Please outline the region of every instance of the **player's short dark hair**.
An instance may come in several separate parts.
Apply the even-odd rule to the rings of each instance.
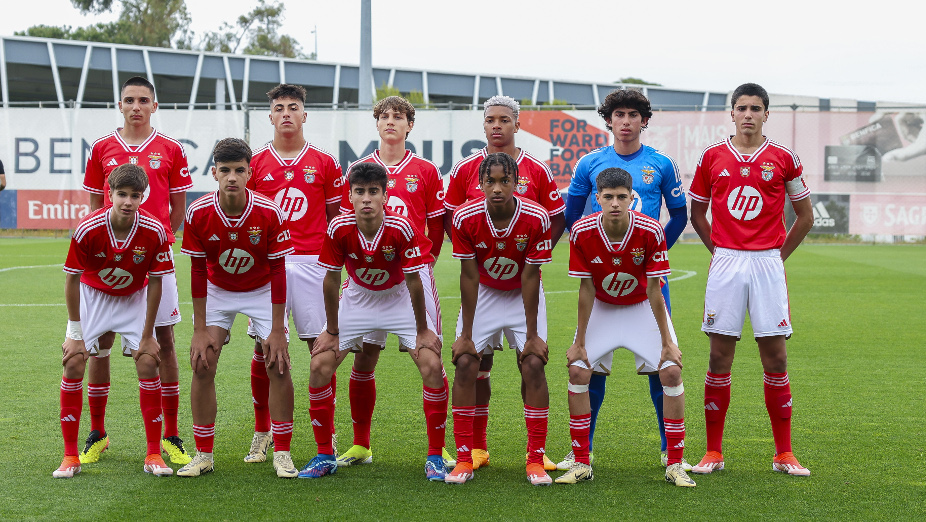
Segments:
[[[153,84],[146,78],[141,76],[133,76],[126,80],[123,84],[120,91],[120,97],[122,92],[129,86],[139,86],[148,88],[151,92],[153,99],[155,96],[155,88]]]
[[[620,168],[612,167],[601,171],[597,176],[596,183],[597,189],[599,193],[606,189],[612,189],[620,187],[626,188],[632,193],[633,180],[630,173],[625,170]]]
[[[621,108],[635,110],[640,113],[642,119],[649,119],[653,115],[650,102],[647,97],[639,91],[632,89],[621,89],[610,92],[606,97],[597,110],[600,116],[605,120],[608,131],[612,128],[609,122],[614,110]],[[648,125],[643,125],[644,130]]]
[[[148,187],[148,178],[144,169],[138,165],[127,163],[118,166],[108,175],[108,184],[111,191],[123,188],[127,188],[134,192],[144,192]]]
[[[268,101],[272,102],[277,99],[289,98],[298,100],[305,104],[306,98],[306,89],[302,86],[291,84],[280,84],[267,92]]]
[[[485,177],[492,167],[497,166],[501,166],[505,175],[513,179],[517,179],[518,170],[518,166],[515,160],[511,156],[506,153],[493,153],[487,155],[482,161],[479,166],[479,180],[481,184]]]
[[[387,190],[388,173],[384,167],[376,163],[361,162],[353,165],[350,169],[348,176],[348,181],[351,188],[356,185],[379,185],[384,192]]]
[[[252,153],[250,146],[243,140],[238,138],[226,138],[217,142],[212,152],[214,163],[229,163],[233,162],[244,161],[250,164]]]
[[[769,107],[769,96],[766,90],[761,86],[755,83],[745,83],[736,88],[731,96],[731,109],[735,107],[738,99],[743,96],[758,96],[761,100],[766,111]]]

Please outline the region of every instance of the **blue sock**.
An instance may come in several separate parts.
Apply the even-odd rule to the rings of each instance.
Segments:
[[[649,375],[649,384],[651,397],[656,413],[659,433],[661,441],[661,451],[667,451],[667,441],[665,431],[663,412],[663,390],[659,375]]]
[[[593,374],[590,381],[589,388],[589,394],[591,406],[591,419],[589,435],[589,451],[592,452],[593,441],[598,414],[604,399],[606,387],[606,375]]]

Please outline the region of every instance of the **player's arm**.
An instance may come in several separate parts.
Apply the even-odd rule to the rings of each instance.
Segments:
[[[432,244],[431,253],[435,260],[437,259],[442,249],[447,222],[447,215],[446,211],[443,215],[429,218],[427,218],[426,223],[427,231],[426,235]]]
[[[555,247],[566,228],[566,219],[565,212],[550,216],[550,222],[551,236],[552,240],[551,244]]]
[[[327,323],[325,329],[320,334],[313,345],[311,354],[314,356],[324,351],[329,350],[337,352],[339,349],[339,324],[338,320],[339,302],[339,291],[341,284],[341,269],[335,270],[328,270],[323,280],[323,293]]]
[[[186,209],[186,192],[177,192],[169,194],[170,212],[170,224],[172,232],[176,233],[183,223]]]
[[[154,334],[155,322],[162,294],[162,280],[160,276],[155,276],[149,275],[147,288],[146,301],[146,315],[138,350],[134,357],[136,361],[143,355],[148,355],[155,359],[156,363],[160,365],[160,359],[159,354],[160,348]]]
[[[478,298],[479,274],[477,260],[473,259],[461,259],[460,287],[461,297],[461,317],[462,325],[460,337],[454,341],[452,348],[452,362],[455,363],[463,355],[469,355],[481,359],[477,353],[472,338],[472,333],[475,311]]]
[[[91,193],[89,194],[90,206],[90,211],[92,212],[101,208],[102,208],[104,199],[104,194],[99,194]]]
[[[423,349],[430,349],[440,357],[441,353],[442,343],[435,333],[429,329],[427,322],[427,316],[423,286],[418,272],[404,273],[405,280],[410,296],[415,317],[417,334],[416,337],[416,346],[412,354],[415,358],[418,358],[418,350]]]
[[[577,324],[575,341],[567,351],[567,367],[572,365],[575,361],[582,361],[588,369],[592,369],[587,357],[587,352],[585,346],[586,333],[592,308],[595,300],[595,293],[594,280],[589,277],[583,277],[580,281],[578,300]]]
[[[540,265],[536,264],[526,263],[522,271],[521,279],[522,291],[522,297],[526,320],[526,339],[524,348],[520,354],[522,362],[528,355],[537,355],[545,365],[548,360],[548,348],[546,342],[539,337],[537,330],[538,313],[540,293]]]
[[[287,290],[286,284],[285,257],[270,259],[272,320],[271,331],[268,337],[262,344],[262,348],[265,358],[266,369],[276,368],[281,375],[291,368],[290,357],[288,353],[288,342],[285,335],[286,314],[285,309]]]
[[[785,240],[780,250],[782,261],[786,260],[797,248],[812,228],[814,219],[811,199],[809,196],[796,201],[792,201],[792,206],[796,215],[796,219],[787,233]]]
[[[69,359],[75,356],[82,357],[85,362],[88,357],[82,337],[82,333],[80,311],[80,280],[81,274],[77,273],[67,273],[65,280],[65,301],[68,313],[68,322],[65,342],[62,344],[63,354],[62,364],[66,364]]]
[[[682,355],[677,346],[672,340],[669,327],[667,310],[664,302],[660,287],[660,277],[647,277],[647,297],[658,326],[662,342],[662,349],[661,356],[657,370],[662,368],[662,364],[667,361],[675,362],[682,369],[681,356]]]
[[[193,307],[193,335],[191,340],[190,355],[191,369],[195,372],[209,369],[208,360],[206,356],[208,350],[217,350],[218,346],[209,334],[206,326],[207,288],[207,270],[205,257],[191,257],[191,291]]]
[[[680,207],[668,209],[670,217],[664,228],[666,239],[667,247],[671,248],[681,235],[688,224],[688,213],[686,204]]]
[[[583,157],[576,162],[571,182],[567,192],[565,216],[566,221],[565,225],[570,231],[575,221],[581,218],[587,203],[588,196],[592,193],[588,166],[588,161],[582,161]]]
[[[326,211],[326,218],[327,222],[329,222],[340,214],[340,202],[335,202],[333,203],[327,203],[325,207]]]
[[[711,224],[707,218],[707,212],[709,207],[708,203],[698,201],[693,199],[691,209],[691,224],[703,243],[709,251],[713,254],[714,250],[714,245],[711,240]]]

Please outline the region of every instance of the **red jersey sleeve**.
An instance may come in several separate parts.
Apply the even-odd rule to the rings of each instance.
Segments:
[[[185,219],[183,239],[182,242],[181,253],[194,257],[200,257],[205,258],[206,254],[205,249],[196,226],[192,225],[192,212],[188,211]]]
[[[802,174],[803,168],[797,155],[792,152],[793,165],[786,171],[785,178],[786,190],[791,201],[797,201],[810,196],[810,190],[807,186]]]
[[[271,220],[268,241],[268,259],[276,259],[285,257],[288,254],[294,254],[294,249],[291,243],[290,232],[280,212],[276,212]]]
[[[104,177],[103,166],[101,162],[102,158],[102,153],[99,142],[95,143],[87,160],[83,185],[84,190],[94,194],[104,194],[104,187],[105,181]]]
[[[454,229],[452,237],[453,252],[452,256],[457,259],[476,259],[476,253],[474,245],[469,233],[462,220],[454,219],[453,225]]]
[[[327,270],[332,271],[340,271],[344,264],[344,257],[342,245],[337,235],[337,233],[330,225],[328,231],[325,235],[320,255],[319,256],[318,265]]]
[[[538,189],[538,203],[546,209],[550,216],[553,216],[565,212],[565,204],[562,198],[557,185],[548,166],[543,164],[545,174]]]
[[[569,238],[570,246],[569,271],[568,275],[572,277],[583,278],[592,278],[591,268],[579,243],[578,234],[572,233]]]
[[[403,263],[402,265],[404,273],[412,273],[417,272],[422,269],[425,265],[418,242],[417,233],[415,233],[406,241],[402,250]]]
[[[170,243],[165,240],[157,250],[149,267],[148,272],[149,276],[162,276],[174,273],[175,270],[173,260],[173,256]],[[165,233],[165,238],[166,240],[166,231]]]
[[[425,195],[426,203],[426,218],[442,217],[446,211],[444,205],[444,197],[445,197],[442,178],[439,170],[436,166],[428,170],[428,175],[429,183],[427,183]]]
[[[329,204],[342,202],[344,191],[345,180],[339,163],[332,157],[330,163],[326,164],[327,171],[324,188],[325,198],[326,204]]]
[[[341,214],[348,213],[353,213],[353,206],[349,199],[350,191],[349,184],[345,181],[343,184],[339,210]]]
[[[174,156],[171,165],[168,181],[168,193],[174,193],[186,192],[194,186],[190,176],[187,157],[184,148],[181,144],[177,143],[176,147],[172,151]]]
[[[548,220],[544,220],[541,226],[534,230],[529,245],[529,252],[524,261],[529,264],[543,264],[552,262],[552,245],[551,232]]]
[[[711,184],[710,161],[707,155],[707,151],[703,152],[696,168],[694,176],[689,190],[689,194],[693,200],[704,203],[709,203],[711,196]]]
[[[451,211],[466,203],[467,199],[466,195],[467,189],[465,185],[465,175],[458,170],[457,166],[451,172],[449,183],[446,192],[443,203],[444,207]]]
[[[664,234],[660,228],[660,234],[649,234],[647,245],[648,256],[646,260],[645,271],[647,277],[657,277],[668,276],[671,272],[668,261],[667,246]]]
[[[81,274],[84,270],[84,254],[82,246],[77,240],[72,237],[66,260],[63,269],[66,272],[72,274]]]

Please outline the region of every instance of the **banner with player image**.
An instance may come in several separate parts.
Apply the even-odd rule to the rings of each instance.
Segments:
[[[815,213],[814,233],[859,234],[882,236],[926,236],[926,132],[922,132],[926,109],[871,113],[800,111],[774,107],[764,128],[767,136],[797,152],[803,164],[807,184],[812,188]],[[8,189],[0,193],[0,228],[73,228],[88,208],[81,189],[84,166],[93,141],[120,126],[123,116],[115,109],[54,109],[0,109],[0,156],[7,170]],[[185,144],[194,194],[215,190],[210,152],[217,140],[228,136],[247,137],[255,149],[273,138],[268,110],[235,111],[159,109],[151,119],[154,127]],[[567,189],[576,160],[590,151],[610,144],[613,137],[596,111],[521,111],[516,143],[549,165],[559,188]],[[729,111],[702,112],[656,112],[642,136],[643,143],[664,151],[676,160],[684,186],[688,186],[704,148],[734,132]],[[407,146],[437,164],[446,178],[454,163],[485,146],[481,111],[443,111],[419,110]],[[351,110],[308,111],[303,133],[311,143],[334,154],[345,168],[350,162],[369,154],[379,145],[371,112]]]

